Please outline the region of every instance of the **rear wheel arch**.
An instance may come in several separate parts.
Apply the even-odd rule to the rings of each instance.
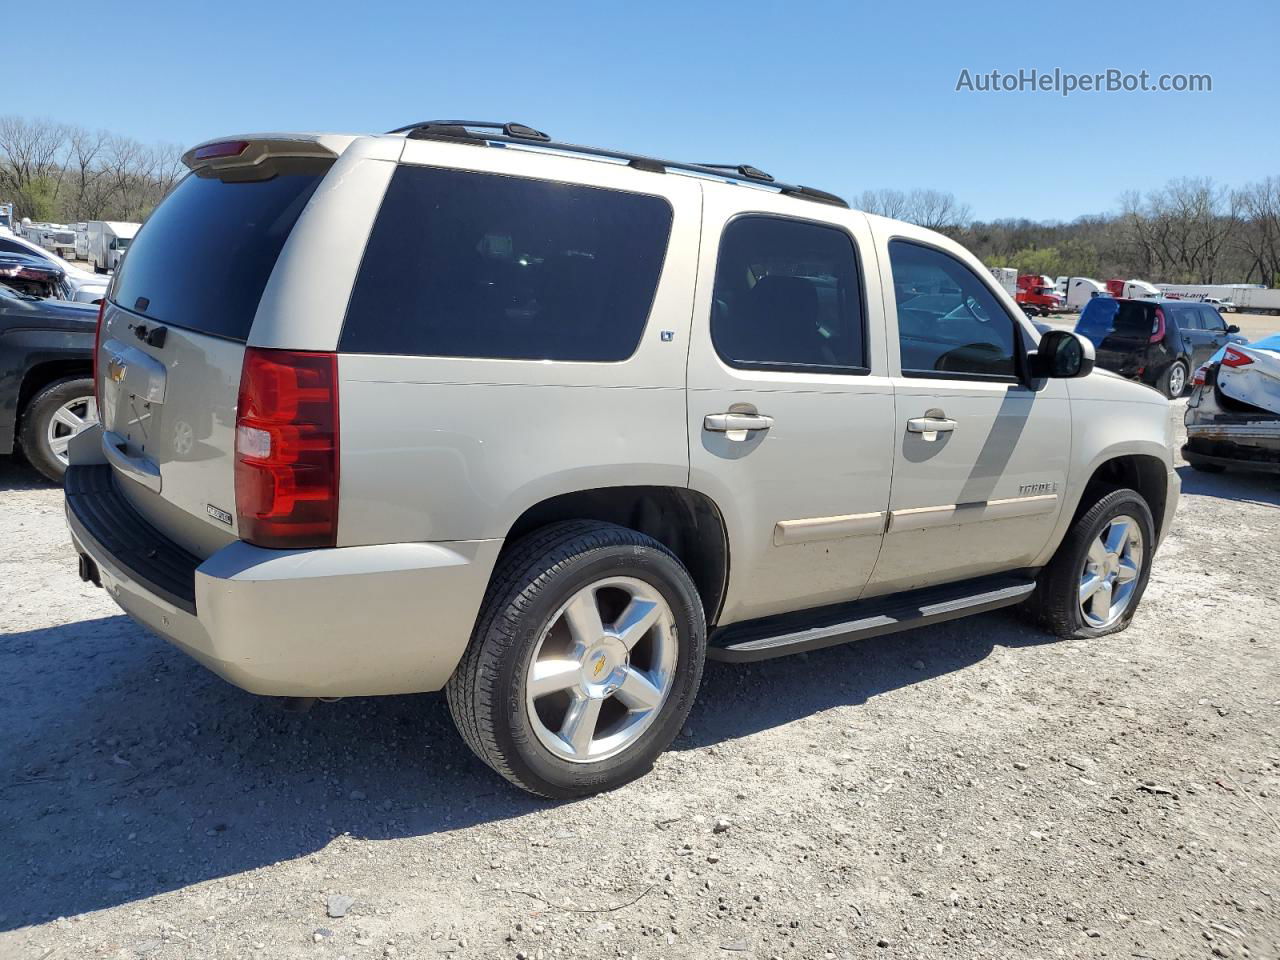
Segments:
[[[38,363],[27,370],[20,384],[16,409],[18,424],[20,425],[25,411],[31,401],[43,388],[56,381],[69,377],[80,377],[91,378],[93,373],[92,361],[87,359],[60,359]]]
[[[579,490],[547,498],[529,507],[514,521],[506,535],[503,551],[507,551],[529,533],[552,524],[570,520],[589,520],[615,524],[650,536],[672,552],[688,570],[699,593],[709,628],[716,622],[727,589],[730,550],[726,524],[719,508],[709,496],[686,488],[659,486],[620,486]]]

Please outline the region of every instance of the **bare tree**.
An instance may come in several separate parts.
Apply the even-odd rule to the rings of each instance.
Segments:
[[[1243,256],[1248,267],[1244,282],[1261,282],[1268,285],[1280,284],[1280,178],[1269,177],[1259,182],[1248,185],[1236,193],[1235,199],[1241,213],[1242,225],[1236,236],[1236,248]]]
[[[923,227],[945,233],[956,232],[971,220],[971,211],[967,204],[960,203],[952,193],[930,189],[912,191],[908,198],[907,212],[903,219]]]
[[[866,212],[894,219],[904,219],[908,209],[908,198],[904,192],[890,189],[866,190],[858,197],[855,203],[856,207]]]
[[[64,168],[62,160],[66,132],[64,127],[48,119],[30,119],[14,116],[2,116],[0,120],[0,189],[12,194],[23,214],[45,214],[56,205]]]
[[[98,160],[109,135],[102,131],[92,132],[82,127],[72,127],[67,130],[67,152],[65,164],[70,183],[70,199],[75,216],[71,219],[101,219],[106,197],[105,191],[98,189],[103,176]]]

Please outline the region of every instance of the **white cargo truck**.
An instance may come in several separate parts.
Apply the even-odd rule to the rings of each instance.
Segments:
[[[88,257],[96,273],[105,273],[113,271],[140,227],[139,223],[111,221],[88,221],[87,225],[88,243]]]

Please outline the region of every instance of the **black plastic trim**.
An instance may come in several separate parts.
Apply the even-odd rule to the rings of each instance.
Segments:
[[[733,624],[712,633],[706,655],[711,659],[733,662],[751,662],[818,649],[946,621],[1017,604],[1027,597],[1035,587],[1035,571],[1028,570],[976,579]]]
[[[195,615],[195,571],[202,561],[165,537],[146,522],[116,488],[112,469],[108,464],[69,466],[64,477],[68,521],[77,538],[96,553],[173,606]]]
[[[542,147],[552,151],[600,157],[621,161],[636,169],[654,172],[675,170],[699,174],[733,182],[769,187],[784,195],[845,208],[849,206],[844,199],[834,194],[814,188],[777,181],[755,168],[745,164],[730,168],[661,159],[614,150],[555,141],[548,135],[522,124],[481,121],[424,121],[390,130],[389,134],[405,133],[408,138],[441,140],[480,145],[490,143],[499,145],[512,144]],[[468,128],[483,130],[500,130],[500,133],[472,133]]]

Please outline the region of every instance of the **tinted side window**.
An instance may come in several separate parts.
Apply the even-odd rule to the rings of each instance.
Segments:
[[[895,240],[888,244],[897,308],[901,362],[904,375],[942,375],[983,378],[1016,376],[1014,321],[983,282],[967,266],[947,253],[907,241]]]
[[[402,165],[393,176],[367,245],[346,318],[339,349],[349,352],[413,355],[573,361],[621,361],[635,352],[652,305],[671,229],[672,207],[661,197],[500,175]]]
[[[1203,329],[1219,332],[1224,331],[1226,327],[1226,322],[1219,313],[1213,306],[1201,304],[1198,308],[1201,315]]]
[[[1190,304],[1167,304],[1164,308],[1167,315],[1171,316],[1179,329],[1186,330],[1202,329],[1201,317],[1198,306]]]
[[[730,365],[751,368],[770,368],[794,371],[812,369],[841,372],[866,371],[861,291],[855,248],[851,237],[840,228],[762,215],[738,217],[726,226],[721,238],[713,296],[711,335],[718,354]]]

